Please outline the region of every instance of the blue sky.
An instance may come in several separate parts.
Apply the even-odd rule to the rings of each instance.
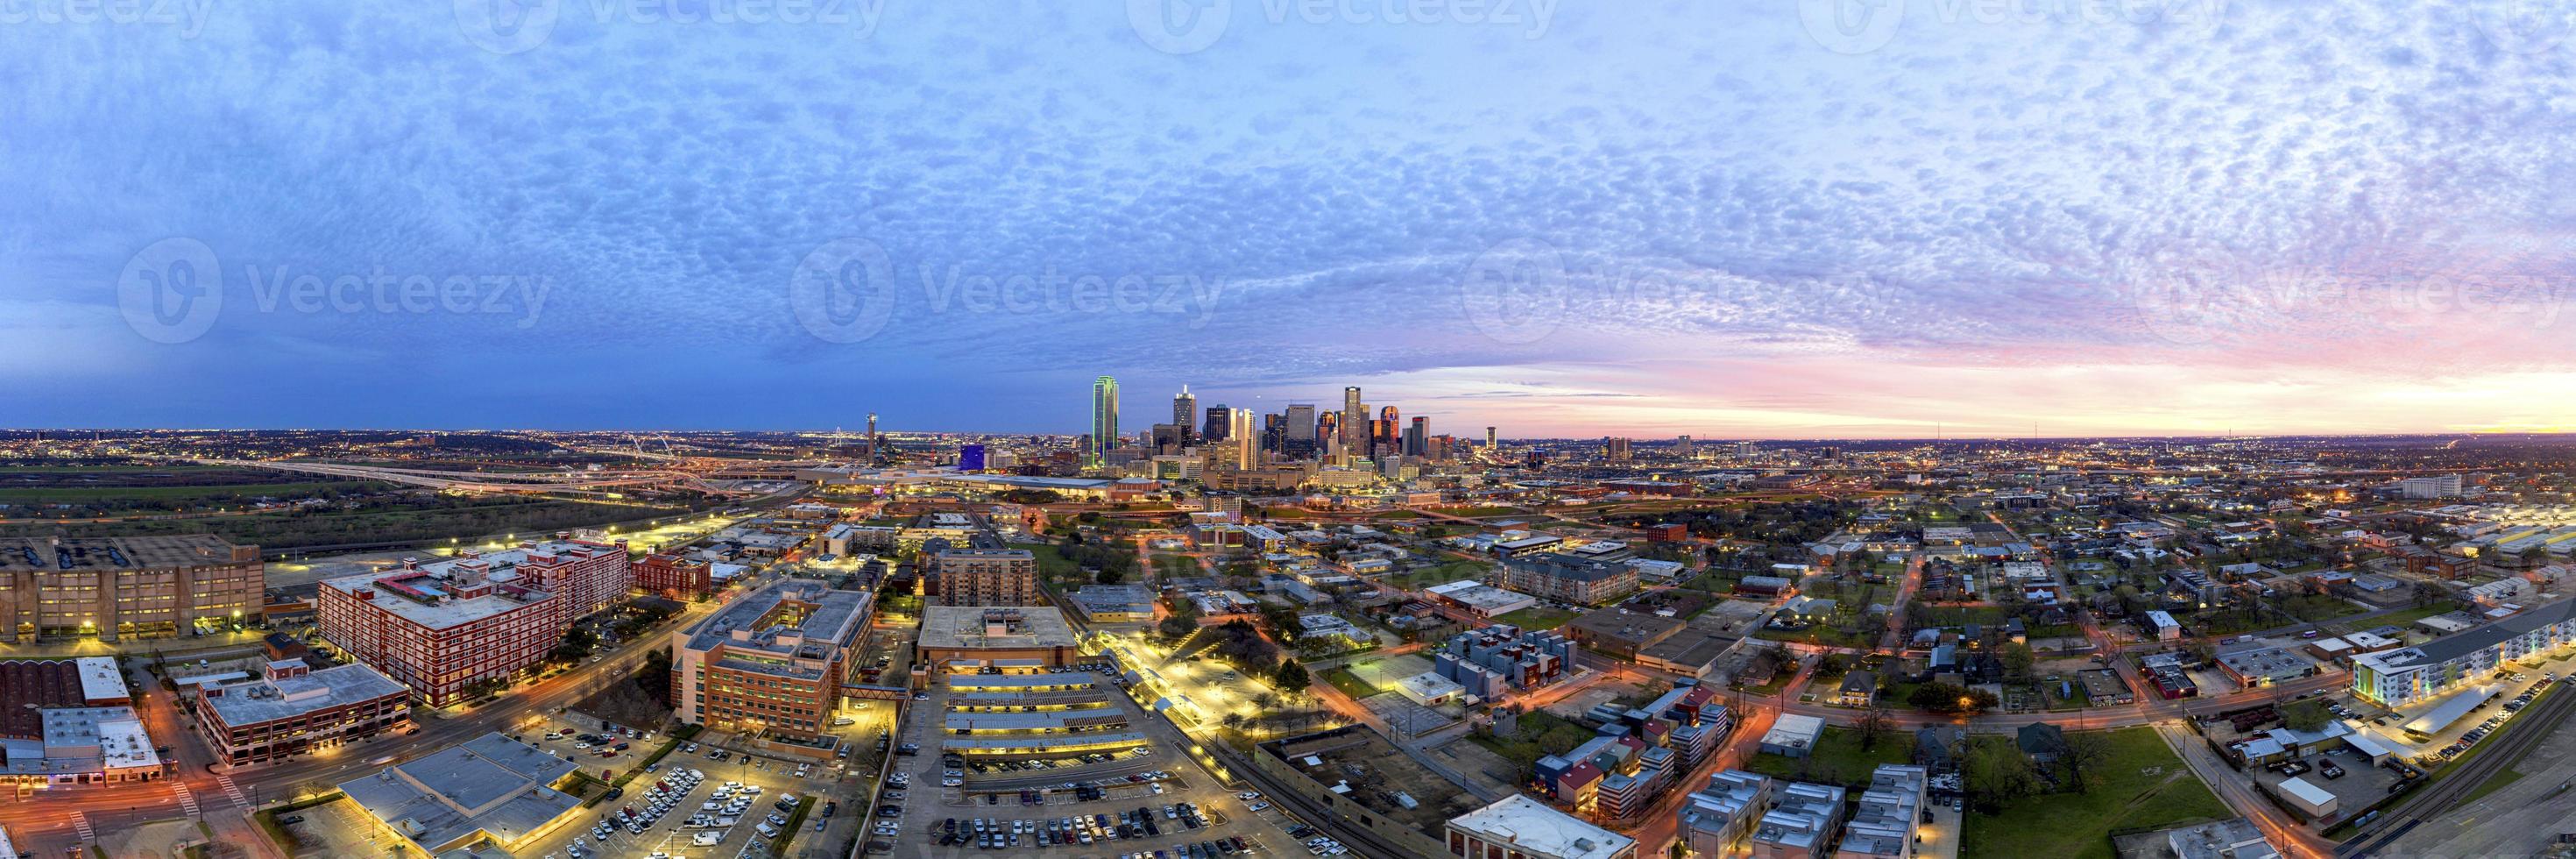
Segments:
[[[1080,432],[1093,374],[1121,376],[1130,415],[1153,414],[1185,382],[1209,405],[1333,401],[1344,383],[1457,432],[1795,437],[2002,433],[2442,431],[2563,427],[2570,393],[2571,91],[2568,13],[2480,3],[2428,12],[2287,3],[1852,3],[1841,30],[1813,2],[1429,4],[1420,8],[1506,20],[1386,20],[1416,4],[1242,0],[1176,28],[1153,19],[1154,3],[956,4],[863,0],[795,6],[580,0],[496,28],[488,5],[172,2],[137,20],[64,20],[60,3],[20,5],[1,26],[0,248],[0,425],[829,428],[879,411],[890,428]]]

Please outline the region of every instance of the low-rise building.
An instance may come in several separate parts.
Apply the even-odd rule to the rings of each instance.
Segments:
[[[1712,774],[1706,787],[1687,796],[1677,811],[1677,837],[1693,855],[1715,857],[1732,855],[1748,838],[1755,824],[1768,809],[1772,780],[1767,776],[1729,768]]]
[[[1914,855],[1915,829],[1925,804],[1930,777],[1924,766],[1881,764],[1874,771],[1870,785],[1845,826],[1843,835],[1834,855],[1839,859],[1863,859],[1867,857],[1886,857],[1890,859],[1909,859]]]
[[[1634,839],[1580,820],[1527,796],[1515,794],[1448,821],[1445,832],[1449,856],[1476,859],[1635,859],[1638,853]]]
[[[582,801],[562,791],[577,775],[580,765],[493,732],[379,772],[339,784],[340,791],[378,825],[391,843],[406,845],[430,857],[483,847],[518,854],[577,817]]]
[[[1846,790],[1839,786],[1804,783],[1789,783],[1775,788],[1772,808],[1763,815],[1748,839],[1750,856],[1760,859],[1820,859],[1830,849],[1832,836],[1842,820]]]
[[[260,677],[248,681],[200,687],[194,704],[197,726],[221,761],[236,767],[277,762],[293,755],[322,751],[409,726],[409,689],[363,663],[342,665],[315,671],[301,661],[269,662]]]
[[[1058,608],[1042,607],[986,606],[926,606],[916,645],[917,660],[938,668],[966,661],[978,666],[998,661],[1015,660],[1038,666],[1063,666],[1091,661],[1079,650],[1078,641]]]

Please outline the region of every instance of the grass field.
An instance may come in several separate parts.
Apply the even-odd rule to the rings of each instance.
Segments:
[[[1062,554],[1055,545],[1044,543],[1008,543],[1009,548],[1029,551],[1034,555],[1042,573],[1052,577],[1068,577],[1078,575],[1080,571],[1078,565]]]
[[[2152,728],[2139,727],[2109,731],[2109,754],[2102,769],[2106,778],[2087,794],[2051,793],[2018,799],[1997,816],[1970,812],[1966,818],[1961,855],[2058,857],[2062,859],[2108,859],[2114,855],[2108,835],[2114,830],[2162,827],[2235,816],[2172,751]],[[1993,742],[2010,742],[2004,738],[1986,738]]]
[[[257,545],[270,550],[403,542],[442,543],[452,537],[516,533],[526,534],[593,526],[673,514],[681,508],[514,499],[455,501],[429,506],[322,513],[293,512],[205,518],[97,523],[22,523],[0,526],[0,536],[45,536],[58,532],[71,537],[211,533],[238,544]]]
[[[1326,681],[1338,690],[1355,699],[1378,694],[1380,690],[1353,674],[1347,667],[1335,667],[1325,672],[1323,676]]]
[[[2392,625],[2406,627],[2421,619],[2448,613],[2458,609],[2457,605],[2445,600],[2427,606],[2413,607],[2397,610],[2381,616],[2353,620],[2335,625],[2339,631],[2376,628],[2380,626]]]
[[[1757,754],[1745,765],[1747,770],[1779,778],[1866,787],[1877,765],[1884,763],[1901,764],[1910,762],[1913,736],[1909,730],[1891,730],[1870,749],[1862,750],[1857,732],[1837,727],[1826,727],[1809,757],[1797,759],[1771,754]]]
[[[375,492],[390,488],[389,484],[370,481],[311,481],[305,482],[187,486],[72,487],[0,488],[0,503],[74,503],[94,501],[184,500],[241,497],[301,497],[332,489],[348,492]]]
[[[1383,581],[1395,586],[1408,589],[1414,589],[1463,580],[1483,580],[1491,565],[1475,561],[1458,560],[1389,577]]]
[[[1495,622],[1513,625],[1527,631],[1554,629],[1575,618],[1577,613],[1535,606],[1495,617]]]

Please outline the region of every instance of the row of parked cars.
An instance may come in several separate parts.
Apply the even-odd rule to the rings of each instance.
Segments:
[[[639,836],[660,820],[703,779],[703,773],[696,770],[675,768],[662,776],[641,798],[643,810],[629,804],[604,815],[586,835],[577,837],[566,850],[572,859],[584,859],[594,850],[604,850],[618,828]]]
[[[1319,857],[1338,856],[1346,855],[1350,852],[1347,847],[1335,839],[1317,834],[1320,830],[1303,823],[1298,823],[1291,826],[1286,830],[1289,836],[1303,839],[1302,844],[1311,855]]]

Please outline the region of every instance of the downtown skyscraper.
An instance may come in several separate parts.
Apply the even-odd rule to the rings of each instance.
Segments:
[[[1173,418],[1172,423],[1181,429],[1182,441],[1185,446],[1190,442],[1189,435],[1194,432],[1198,422],[1197,407],[1197,398],[1189,392],[1187,385],[1183,385],[1182,391],[1173,398]]]
[[[1366,451],[1367,441],[1369,416],[1362,400],[1361,387],[1349,386],[1344,389],[1344,406],[1339,422],[1339,426],[1343,449],[1347,451]]]
[[[1104,464],[1106,452],[1117,445],[1119,439],[1118,418],[1118,384],[1114,377],[1104,374],[1095,379],[1093,394],[1090,440],[1084,454],[1084,464],[1088,467],[1098,467]]]

